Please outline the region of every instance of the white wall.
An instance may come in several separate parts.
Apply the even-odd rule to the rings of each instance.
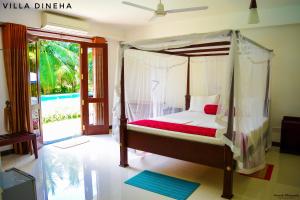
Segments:
[[[88,31],[89,35],[94,36],[99,36],[118,41],[120,41],[124,40],[125,36],[125,33],[123,29],[117,27],[112,25],[99,23],[90,21],[89,24],[89,29]]]
[[[1,6],[0,11],[0,23],[4,23],[7,22],[21,24],[34,28],[41,28],[41,11],[35,10],[22,10],[16,9],[18,10],[10,9],[3,9]],[[114,39],[117,40],[123,40],[125,36],[123,29],[113,25],[95,22],[90,20],[87,20],[88,26],[88,35],[93,36],[97,36]]]
[[[4,9],[2,6],[0,9],[0,23],[10,22],[11,23],[21,24],[32,27],[37,28],[41,26],[41,13],[37,11],[33,10],[29,10],[9,9]]]
[[[143,26],[128,29],[125,34],[127,41],[131,41],[147,39],[152,38],[158,38],[171,36],[175,36],[194,33],[204,33],[217,31],[231,29],[238,29],[255,28],[282,25],[300,23],[300,6],[287,6],[285,7],[269,9],[259,10],[260,23],[256,24],[248,24],[248,8],[243,12],[233,12],[228,14],[220,13],[216,15],[206,16],[196,18],[186,19],[175,21],[168,20],[161,19],[163,20],[158,19],[156,23],[147,23]]]

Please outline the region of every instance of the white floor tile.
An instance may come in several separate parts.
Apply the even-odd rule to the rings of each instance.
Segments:
[[[38,200],[42,200],[46,199],[53,200],[88,200],[92,199],[99,200],[133,200],[168,199],[169,198],[124,184],[125,181],[145,169],[188,180],[200,183],[202,185],[190,196],[189,200],[213,200],[222,199],[220,196],[222,192],[223,171],[221,170],[183,161],[147,153],[129,153],[129,161],[130,167],[126,168],[119,167],[119,145],[114,141],[110,135],[104,135],[100,136],[89,136],[90,142],[81,145],[66,149],[62,149],[49,145],[43,147],[39,152],[39,159],[35,161],[34,156],[26,155],[22,156],[18,155],[11,155],[2,157],[2,162],[4,169],[15,167],[25,171],[36,177],[36,184],[38,196]],[[271,181],[267,181],[248,177],[237,174],[234,175],[234,199],[250,200],[255,199],[260,199],[264,200],[271,199],[277,200],[284,199],[300,199],[300,156],[279,153],[279,148],[272,148],[267,154],[267,163],[275,165]],[[295,195],[287,198],[281,195]]]

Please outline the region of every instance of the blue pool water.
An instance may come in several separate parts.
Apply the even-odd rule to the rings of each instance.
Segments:
[[[80,96],[80,94],[78,93],[70,93],[66,94],[59,94],[47,95],[43,95],[41,96],[41,100],[42,102],[54,100],[65,99],[72,99],[79,98]]]

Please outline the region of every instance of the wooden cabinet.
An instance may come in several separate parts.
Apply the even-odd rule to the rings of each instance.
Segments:
[[[284,116],[283,121],[282,119],[281,138],[280,152],[285,153],[289,153],[296,154],[300,155],[300,117],[294,117]]]

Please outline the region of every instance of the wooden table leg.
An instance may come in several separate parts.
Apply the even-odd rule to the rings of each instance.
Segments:
[[[32,141],[33,148],[35,157],[36,160],[38,157],[38,153],[37,144],[36,137],[34,137]]]

